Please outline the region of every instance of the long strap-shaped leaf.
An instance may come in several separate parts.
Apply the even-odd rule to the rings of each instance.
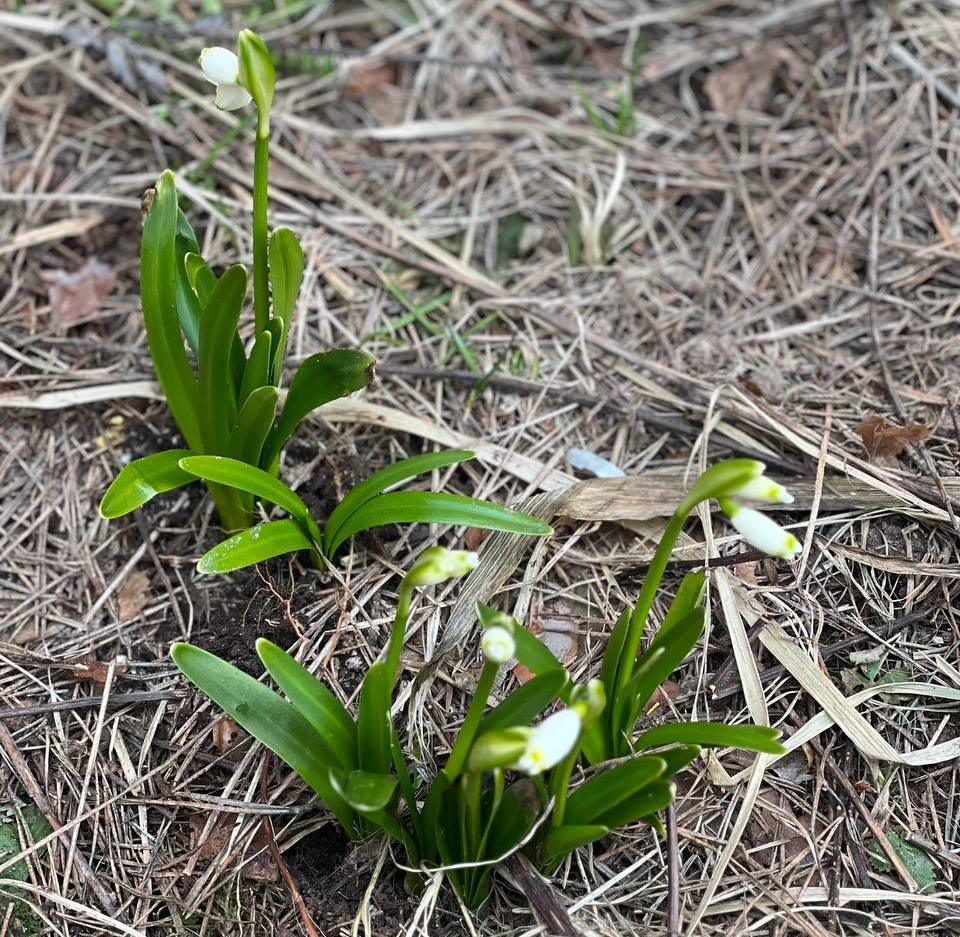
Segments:
[[[443,450],[445,451],[427,453],[403,459],[376,472],[350,490],[331,513],[328,519],[326,530],[326,544],[329,551],[329,545],[337,535],[340,528],[351,515],[363,504],[391,488],[424,473],[471,459],[475,456],[474,452],[467,450]]]
[[[237,414],[236,390],[232,385],[231,350],[247,287],[247,273],[242,265],[234,265],[227,270],[219,280],[203,311],[200,325],[199,376],[199,416],[205,452],[220,455],[226,455],[229,440],[229,433]]]
[[[175,449],[153,454],[130,462],[122,469],[103,495],[99,509],[101,516],[108,519],[122,516],[140,507],[158,494],[171,490],[196,480],[196,476],[182,469],[179,464],[180,460],[192,453],[184,449]]]
[[[141,245],[141,298],[151,358],[170,410],[189,448],[202,452],[202,441],[197,409],[197,383],[186,354],[176,306],[176,254],[177,200],[173,176],[168,170],[160,176],[156,184],[154,201],[145,222]]]
[[[543,536],[552,533],[552,528],[534,517],[490,503],[458,495],[440,492],[402,492],[386,493],[368,501],[359,508],[344,522],[335,536],[328,542],[327,555],[331,557],[344,542],[358,532],[392,523],[444,523],[486,529],[500,530],[532,536]]]
[[[373,375],[374,358],[367,353],[349,349],[338,349],[311,356],[302,362],[290,384],[285,404],[276,428],[270,436],[265,446],[261,464],[269,469],[278,457],[283,447],[301,421],[311,412],[324,404],[348,395],[367,386]],[[274,347],[280,339],[277,335]]]
[[[206,574],[230,572],[281,555],[302,550],[313,550],[313,543],[298,522],[290,518],[262,523],[234,535],[211,549],[200,560],[197,567],[199,572]]]
[[[176,643],[171,652],[174,661],[187,677],[242,727],[287,763],[316,792],[335,815],[349,835],[354,836],[353,811],[330,784],[328,771],[334,759],[326,742],[296,709],[254,678],[212,654],[190,644]]]
[[[690,722],[661,725],[641,733],[634,742],[634,747],[638,749],[678,743],[707,746],[735,747],[770,754],[782,754],[784,750],[777,740],[781,734],[779,729],[753,725],[727,725],[720,723]]]
[[[304,267],[304,256],[298,240],[293,232],[286,228],[276,228],[270,236],[268,252],[271,289],[272,313],[282,326],[277,343],[272,355],[271,383],[278,384],[282,374],[283,361],[291,322],[302,279]]]
[[[636,758],[601,772],[576,790],[568,799],[564,819],[567,824],[580,825],[593,823],[602,815],[622,801],[635,795],[644,787],[661,776],[668,766],[663,759],[652,756]]]
[[[256,389],[248,395],[239,412],[228,444],[228,456],[250,465],[258,466],[263,445],[274,421],[278,400],[278,390],[272,386],[265,386]]]

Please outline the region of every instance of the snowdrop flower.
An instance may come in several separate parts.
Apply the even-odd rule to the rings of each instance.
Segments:
[[[481,649],[486,660],[495,664],[503,664],[514,656],[516,649],[514,637],[508,628],[499,625],[495,625],[484,630],[481,640]]]
[[[252,96],[240,83],[240,67],[237,55],[231,50],[221,47],[203,48],[199,59],[201,68],[206,79],[216,85],[215,105],[222,110],[233,110],[245,106],[252,100]]]
[[[446,549],[438,546],[425,550],[407,577],[408,584],[419,587],[438,584],[450,579],[464,575],[474,569],[479,560],[476,552]]]
[[[591,724],[603,711],[606,705],[606,693],[605,688],[601,680],[593,678],[584,686],[574,686],[571,696],[571,706],[580,716],[585,726]]]
[[[801,550],[801,545],[797,538],[781,527],[768,516],[751,508],[747,508],[725,499],[721,502],[721,507],[734,527],[751,546],[768,554],[791,561]]]
[[[582,725],[582,718],[574,709],[566,708],[551,715],[532,731],[527,741],[523,753],[514,764],[515,768],[531,776],[536,776],[558,764],[571,752],[578,739]]]
[[[795,500],[785,487],[761,474],[745,483],[729,494],[760,502],[791,504]]]

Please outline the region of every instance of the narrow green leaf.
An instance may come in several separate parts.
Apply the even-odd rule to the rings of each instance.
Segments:
[[[561,695],[569,678],[565,670],[551,670],[543,674],[535,677],[522,685],[497,705],[487,716],[481,724],[480,733],[513,726],[527,726],[548,706]]]
[[[261,387],[269,385],[269,372],[273,342],[273,334],[270,328],[262,331],[257,335],[245,365],[237,399],[239,406],[243,406],[251,393]]]
[[[349,349],[339,349],[311,356],[302,362],[289,387],[287,398],[276,428],[271,434],[265,447],[262,464],[269,466],[278,458],[283,446],[303,419],[314,410],[326,403],[346,396],[367,386],[372,378],[374,359],[366,353]]]
[[[225,455],[229,441],[229,434],[237,414],[237,395],[233,387],[230,354],[246,291],[247,273],[242,265],[234,265],[227,270],[219,280],[203,312],[200,325],[199,380],[199,412],[205,452],[218,455]]]
[[[514,790],[506,790],[503,796],[488,838],[485,859],[499,858],[517,847],[530,830],[536,818],[532,810],[519,798]]]
[[[212,548],[198,561],[198,571],[205,574],[230,572],[280,555],[301,550],[313,550],[312,542],[297,521],[290,519],[283,519],[262,523],[236,534]]]
[[[256,467],[227,456],[187,456],[181,463],[182,468],[203,479],[245,491],[281,507],[305,526],[310,515],[308,507],[289,487],[270,474]]]
[[[270,236],[268,252],[270,278],[272,297],[272,315],[282,323],[280,335],[272,356],[272,383],[278,384],[281,377],[287,340],[298,293],[301,285],[304,267],[304,255],[298,240],[293,232],[286,228],[276,228]]]
[[[597,824],[585,825],[565,825],[550,828],[543,840],[541,851],[544,865],[551,866],[576,849],[600,839],[608,835],[610,831],[609,827]]]
[[[217,284],[217,277],[210,269],[199,253],[189,252],[184,255],[184,265],[189,285],[197,298],[201,309],[206,306]]]
[[[387,773],[391,764],[390,743],[390,698],[391,694],[390,673],[383,661],[372,664],[364,679],[359,696],[357,729],[359,764],[363,770],[378,773]]]
[[[346,799],[352,808],[366,814],[377,812],[387,807],[397,789],[398,782],[396,777],[388,774],[373,773],[361,770],[354,770],[348,775],[345,791]]]
[[[666,769],[666,762],[661,758],[649,756],[636,758],[602,771],[578,788],[568,799],[564,820],[573,825],[591,824],[622,801],[632,797],[649,784],[660,777]]]
[[[676,743],[739,748],[771,754],[783,754],[785,750],[777,741],[781,734],[780,729],[751,725],[729,725],[705,722],[691,722],[661,725],[641,733],[634,742],[635,749],[649,748]]]
[[[191,454],[188,449],[175,449],[153,454],[130,462],[121,470],[103,495],[99,508],[102,517],[110,519],[122,516],[140,507],[158,494],[169,491],[196,480],[196,476],[182,469],[179,464],[180,459]]]
[[[273,680],[295,707],[325,740],[342,768],[347,771],[353,770],[357,764],[356,726],[345,708],[329,689],[316,677],[286,652],[265,638],[259,638],[256,644],[257,653]]]
[[[156,185],[153,203],[145,221],[141,244],[141,299],[150,353],[158,379],[172,414],[189,448],[198,451],[202,449],[197,406],[197,382],[187,357],[177,309],[177,254],[176,241],[178,210],[173,175],[168,171],[160,175]]]
[[[344,522],[363,504],[387,490],[421,474],[471,459],[476,455],[470,450],[444,450],[411,457],[401,460],[378,471],[351,489],[330,514],[327,525],[327,546],[337,534]]]
[[[363,504],[346,520],[332,539],[328,538],[327,555],[332,556],[343,543],[358,532],[393,523],[442,523],[486,529],[500,530],[532,536],[551,535],[552,529],[537,518],[487,502],[443,492],[399,491],[380,495]]]
[[[264,442],[273,425],[278,401],[278,390],[272,386],[265,386],[256,389],[249,394],[239,412],[229,441],[228,456],[253,466],[258,466]]]
[[[655,638],[662,641],[669,637],[671,630],[696,608],[700,606],[705,588],[705,573],[698,571],[685,575]]]
[[[608,641],[604,654],[601,669],[600,678],[609,696],[617,685],[618,674],[621,668],[628,668],[631,673],[636,661],[622,660],[623,654],[623,647],[629,630],[631,615],[629,607],[622,612],[614,629]],[[608,703],[608,711],[613,702],[612,698]]]
[[[698,756],[701,750],[699,745],[678,745],[656,753],[657,757],[661,758],[666,765],[662,778],[667,781]]]
[[[612,830],[627,825],[666,807],[674,800],[675,788],[672,782],[660,780],[654,780],[632,796],[623,800],[597,818],[596,822],[605,825]]]
[[[174,662],[193,684],[208,696],[243,728],[288,764],[321,798],[348,832],[352,832],[353,811],[329,784],[328,770],[333,757],[325,741],[296,709],[254,678],[205,650],[186,643],[175,643],[170,651]]]

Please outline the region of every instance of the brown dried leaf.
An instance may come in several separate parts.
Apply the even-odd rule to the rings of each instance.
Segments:
[[[894,465],[906,446],[920,444],[929,434],[929,427],[917,424],[910,424],[901,427],[890,423],[880,417],[872,415],[854,429],[860,437],[870,460],[880,465]]]
[[[204,838],[204,832],[207,822],[207,815],[195,814],[190,817],[191,837],[191,846],[201,859],[213,859],[221,856],[228,844],[237,819],[232,814],[220,815],[209,834]],[[270,853],[265,830],[260,827],[244,854],[255,857],[243,863],[240,874],[245,879],[261,881],[275,881],[278,877],[277,867]],[[237,857],[236,852],[222,857],[223,867],[231,867],[236,863]]]
[[[214,725],[213,732],[213,745],[221,753],[228,751],[236,743],[239,732],[239,726],[230,717],[224,716]]]
[[[126,580],[118,591],[117,596],[119,615],[120,621],[127,621],[138,615],[149,602],[152,597],[149,577],[141,571],[134,571]]]
[[[96,313],[115,285],[115,276],[110,267],[95,258],[89,258],[81,268],[73,273],[58,270],[47,276],[51,283],[49,295],[51,324],[58,329],[68,328],[77,322]]]
[[[110,662],[91,659],[75,665],[72,669],[73,674],[76,679],[87,680],[93,683],[104,685],[108,677]],[[114,668],[114,676],[122,675],[129,669],[125,659],[117,657]]]
[[[347,80],[342,89],[342,96],[349,100],[360,100],[371,95],[381,94],[389,87],[396,86],[397,76],[396,66],[389,64],[365,65],[352,69]]]
[[[742,111],[763,112],[769,104],[774,84],[781,72],[785,71],[792,80],[798,79],[802,72],[802,63],[791,51],[782,46],[771,43],[756,42],[748,44],[739,58],[711,72],[704,85],[704,90],[714,111],[730,116]]]

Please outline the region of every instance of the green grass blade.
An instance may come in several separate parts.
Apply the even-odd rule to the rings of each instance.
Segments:
[[[641,733],[633,743],[636,749],[655,747],[677,743],[694,745],[739,748],[752,751],[778,755],[784,753],[784,749],[777,741],[781,734],[779,729],[753,725],[726,725],[721,723],[692,722],[661,725]]]
[[[145,221],[141,244],[141,299],[150,353],[158,379],[171,412],[189,448],[196,451],[203,450],[197,407],[198,393],[196,379],[186,355],[176,304],[177,264],[176,238],[178,209],[173,175],[168,171],[160,175],[156,184],[153,204]]]
[[[403,491],[382,494],[364,503],[342,524],[336,535],[328,539],[327,554],[331,557],[343,543],[358,532],[393,523],[443,523],[485,529],[500,530],[532,536],[543,536],[552,533],[552,529],[537,518],[490,503],[458,495],[440,492],[409,492]]]
[[[278,390],[272,386],[265,386],[256,389],[246,397],[245,401],[238,414],[235,425],[231,434],[227,453],[230,457],[253,466],[258,466],[263,445],[273,425],[278,402]]]
[[[356,726],[345,708],[329,689],[316,677],[286,652],[268,640],[261,638],[256,643],[257,653],[276,684],[295,707],[324,739],[345,772],[357,768]]]
[[[564,820],[573,825],[591,824],[622,801],[632,797],[649,784],[661,777],[667,766],[662,758],[647,756],[633,759],[601,772],[578,788],[568,799]]]
[[[358,761],[363,770],[381,774],[389,771],[391,763],[390,740],[390,699],[391,695],[390,672],[383,661],[373,664],[363,681],[359,698],[357,728],[358,750]]]
[[[318,794],[352,836],[353,811],[330,784],[328,774],[332,756],[327,745],[306,719],[291,705],[254,678],[212,654],[190,644],[176,643],[171,652],[174,661],[187,678],[216,703],[236,722],[284,761]]]
[[[283,519],[263,523],[234,535],[211,549],[198,561],[198,571],[205,574],[230,572],[280,555],[301,550],[313,550],[313,543],[296,520]]]
[[[99,508],[101,516],[109,519],[122,516],[140,507],[158,494],[169,491],[196,480],[196,476],[182,469],[179,464],[181,458],[191,455],[188,449],[175,449],[153,454],[130,462],[121,470],[103,495]]]
[[[270,474],[256,467],[228,457],[202,455],[185,457],[181,462],[182,468],[206,480],[245,491],[270,503],[280,506],[304,525],[308,525],[309,510],[305,503],[286,485]]]
[[[411,457],[401,460],[378,471],[351,489],[331,513],[327,525],[327,543],[331,542],[342,525],[361,505],[391,488],[419,475],[473,458],[476,453],[466,450],[445,450]]]
[[[278,458],[283,447],[301,421],[311,412],[326,403],[346,396],[367,386],[373,375],[374,358],[366,353],[349,349],[339,349],[311,356],[301,363],[289,387],[287,398],[276,428],[271,434],[265,447],[262,464],[269,466]]]
[[[229,442],[229,434],[237,414],[237,390],[232,386],[231,349],[247,288],[247,272],[241,265],[234,265],[227,270],[219,280],[203,312],[200,325],[200,349],[198,362],[199,382],[199,412],[205,452],[220,455],[225,455]]]

